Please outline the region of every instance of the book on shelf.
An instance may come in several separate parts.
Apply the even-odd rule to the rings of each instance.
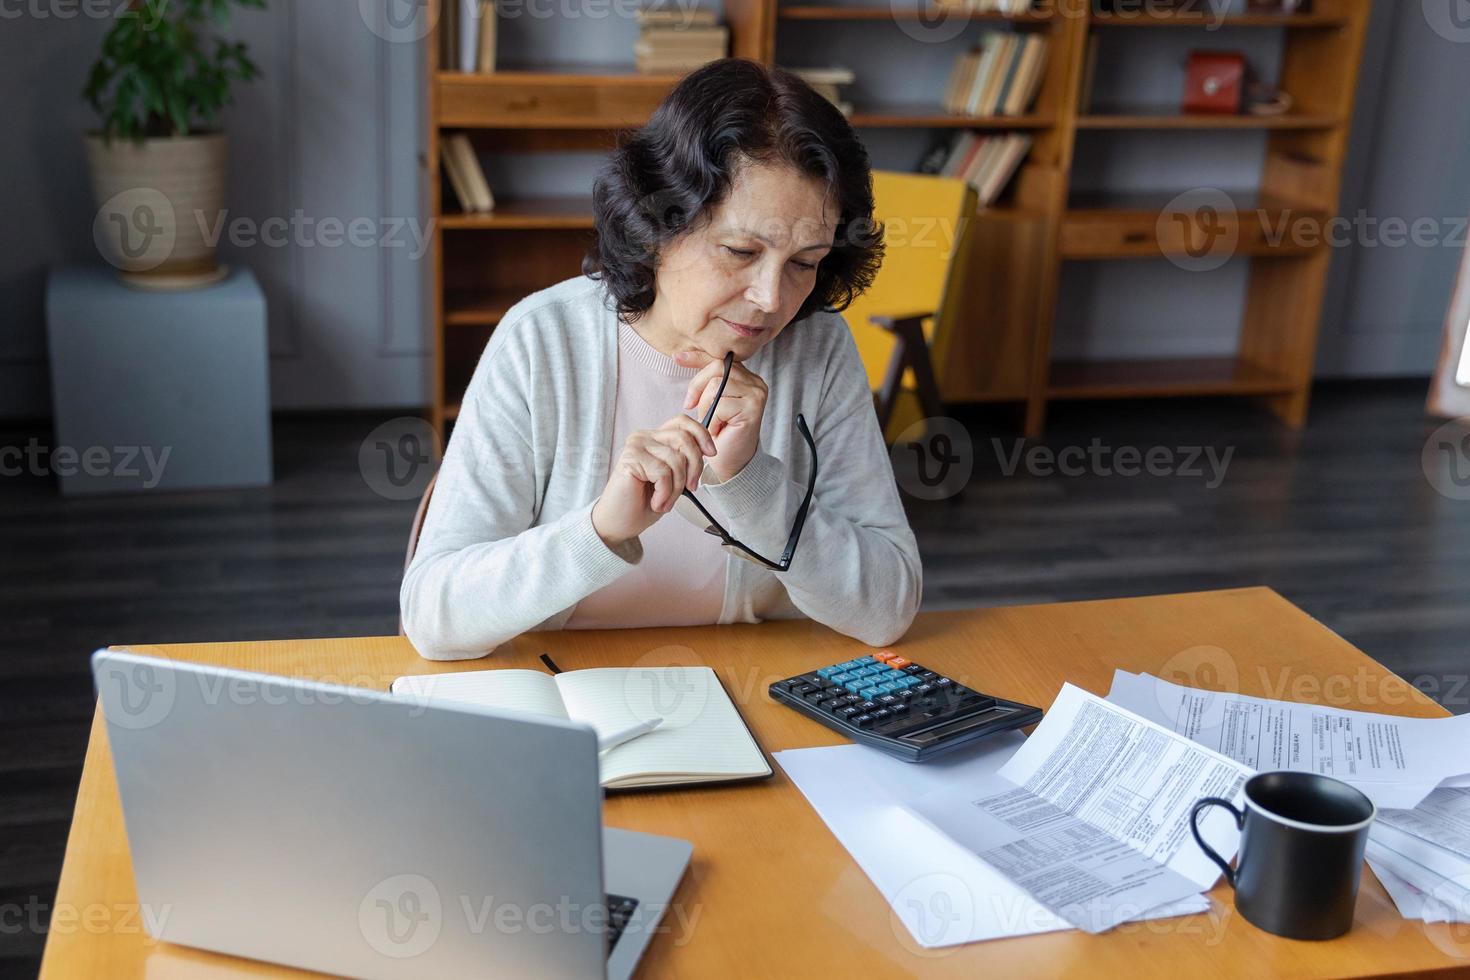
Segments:
[[[1031,109],[1044,77],[1049,43],[1044,35],[991,31],[985,33],[974,48],[960,56],[952,69],[943,98],[943,106],[949,112],[972,116],[1023,115]]]
[[[830,67],[788,68],[788,70],[802,79],[819,94],[831,102],[845,115],[851,115],[853,110],[852,102],[843,99],[840,86],[853,83],[856,78],[852,70],[844,67],[832,66]]]
[[[1003,133],[983,135],[972,131],[964,131],[931,148],[920,163],[919,172],[962,179],[976,190],[978,209],[992,207],[1019,168],[1032,143],[1032,136],[1022,133]]]
[[[729,28],[715,22],[713,11],[646,8],[638,12],[639,34],[634,45],[635,68],[641,73],[662,72],[679,73],[691,70],[711,61],[725,57],[729,43]]]
[[[439,30],[439,62],[441,70],[465,73],[492,72],[496,70],[496,45],[498,22],[494,0],[441,0]]]
[[[463,210],[468,213],[488,213],[494,209],[494,198],[474,148],[468,137],[462,133],[454,133],[444,139],[441,157],[452,188]]]

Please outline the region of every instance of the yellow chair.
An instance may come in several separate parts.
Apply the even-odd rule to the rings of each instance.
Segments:
[[[873,388],[880,424],[890,442],[920,418],[943,415],[943,405],[932,365],[945,362],[958,313],[959,276],[951,273],[957,268],[968,217],[975,212],[975,193],[963,180],[916,174],[874,171],[875,219],[885,225],[886,259],[869,290],[844,311]]]

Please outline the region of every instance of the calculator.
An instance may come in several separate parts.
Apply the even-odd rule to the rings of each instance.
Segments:
[[[1042,717],[1041,709],[978,692],[891,652],[881,651],[773,683],[768,690],[773,698],[854,740],[911,762],[921,762],[994,734],[1036,724]]]

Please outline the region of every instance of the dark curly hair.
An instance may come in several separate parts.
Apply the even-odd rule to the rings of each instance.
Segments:
[[[841,311],[870,286],[883,258],[882,227],[874,223],[871,171],[867,151],[839,110],[793,73],[745,59],[728,58],[709,63],[686,76],[659,105],[646,125],[623,137],[594,182],[595,242],[581,265],[584,275],[604,280],[625,323],[635,321],[653,305],[656,264],[662,248],[701,221],[726,198],[741,160],[787,165],[826,184],[840,212],[832,249],[818,264],[813,290],[794,317],[800,319],[819,309]]]

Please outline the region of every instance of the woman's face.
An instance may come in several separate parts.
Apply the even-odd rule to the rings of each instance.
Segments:
[[[727,199],[710,211],[709,220],[690,229],[663,250],[656,270],[655,301],[649,312],[648,327],[667,352],[698,350],[717,358],[732,350],[737,360],[745,361],[786,327],[815,286],[817,265],[830,250],[840,214],[822,182],[788,167],[747,162],[736,170]]]

